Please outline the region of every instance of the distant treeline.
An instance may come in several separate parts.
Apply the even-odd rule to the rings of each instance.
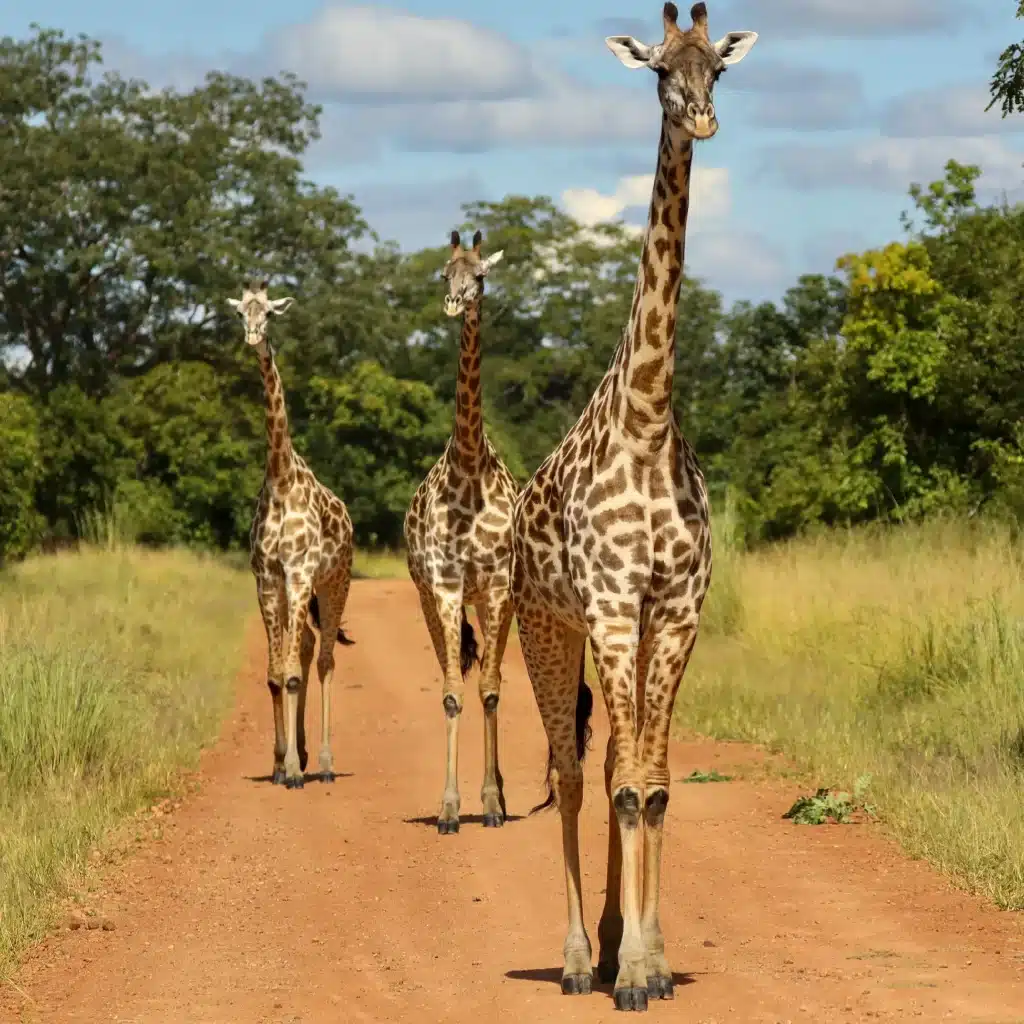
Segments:
[[[294,294],[296,306],[272,326],[295,442],[319,476],[349,504],[360,545],[397,545],[410,495],[444,445],[452,420],[458,327],[441,316],[443,247],[407,254],[378,243],[351,200],[304,178],[301,157],[317,133],[318,108],[307,103],[301,83],[288,76],[256,82],[215,72],[194,92],[151,92],[144,83],[98,72],[99,44],[42,29],[29,39],[0,42],[0,557],[21,555],[48,540],[76,537],[100,516],[140,542],[243,546],[264,463],[262,391],[255,360],[227,303],[249,274],[269,278],[274,295]],[[729,489],[745,542],[753,544],[819,525],[924,516],[937,510],[1017,514],[1024,510],[1024,207],[979,206],[973,186],[980,170],[950,162],[944,180],[909,192],[916,211],[905,242],[838,260],[836,277],[802,276],[779,303],[725,305],[696,279],[685,281],[678,325],[676,411],[718,499]],[[639,243],[618,225],[585,233],[549,199],[511,196],[500,202],[467,204],[464,228],[483,230],[489,247],[506,251],[486,299],[484,385],[487,428],[513,471],[524,481],[574,421],[608,365],[628,316]]]

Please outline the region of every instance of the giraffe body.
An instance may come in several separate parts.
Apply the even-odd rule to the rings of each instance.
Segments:
[[[351,643],[339,627],[350,587],[353,551],[351,519],[343,502],[320,482],[293,448],[288,427],[283,387],[266,334],[268,313],[283,314],[292,299],[269,300],[265,282],[258,288],[246,287],[242,300],[228,300],[245,321],[246,341],[256,349],[263,379],[267,412],[268,449],[266,470],[250,531],[250,561],[268,641],[268,684],[274,705],[275,733],[273,782],[301,789],[308,757],[305,739],[305,702],[316,637],[308,619],[321,631],[317,668],[321,686],[321,743],[319,755],[320,779],[326,783],[334,780],[330,732],[330,703],[335,641]]]
[[[609,805],[609,841],[605,905],[599,926],[601,979],[614,982],[617,1009],[646,1010],[648,998],[672,998],[673,984],[659,922],[661,846],[669,792],[668,739],[675,696],[696,639],[701,609],[711,575],[711,533],[705,481],[693,450],[682,436],[671,407],[675,354],[675,334],[694,139],[711,137],[718,128],[710,93],[726,64],[738,61],[754,45],[755,33],[731,33],[715,44],[708,39],[706,5],[694,5],[692,29],[680,31],[674,3],[664,6],[665,42],[649,47],[628,37],[611,37],[607,43],[627,66],[656,70],[663,115],[657,168],[630,317],[612,363],[576,424],[523,490],[515,504],[513,592],[522,649],[549,742],[549,801],[557,804],[561,818],[569,920],[562,985],[566,995],[592,991],[591,945],[583,922],[577,823],[583,795],[582,765],[591,697],[584,676],[585,644],[590,641],[610,726],[604,773]]]
[[[425,618],[444,678],[442,701],[446,725],[446,779],[437,826],[441,835],[458,832],[460,803],[457,775],[458,728],[463,706],[464,680],[477,656],[475,635],[466,615],[465,606],[475,605],[484,635],[480,663],[479,692],[484,713],[485,759],[481,796],[484,826],[500,827],[507,814],[498,757],[497,717],[501,683],[500,668],[513,615],[510,593],[512,510],[518,487],[483,430],[480,378],[480,330],[483,278],[502,254],[481,258],[479,231],[470,250],[463,250],[456,232],[452,238],[452,256],[444,270],[448,288],[444,306],[449,316],[463,315],[457,388],[455,426],[444,451],[414,495],[405,519],[404,529],[410,575],[417,588]]]

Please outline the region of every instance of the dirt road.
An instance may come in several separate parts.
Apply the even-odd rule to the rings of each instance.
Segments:
[[[99,902],[116,929],[63,931],[39,946],[0,997],[0,1020],[156,1024],[329,1024],[333,1022],[608,1021],[616,1011],[606,988],[586,997],[562,997],[559,982],[565,910],[557,815],[548,813],[488,831],[465,817],[460,835],[440,838],[432,824],[443,782],[443,734],[439,676],[413,590],[407,583],[355,583],[345,623],[358,645],[339,652],[334,751],[339,781],[294,792],[265,783],[272,742],[271,706],[264,684],[262,634],[256,628],[234,718],[204,762],[201,790],[163,822],[163,835],[108,871]],[[1024,1021],[1024,922],[959,895],[922,864],[906,862],[871,826],[801,828],[779,818],[797,792],[783,782],[741,781],[726,784],[674,786],[668,820],[662,923],[677,978],[675,1002],[650,1004],[653,1017],[704,1023],[899,1020]],[[502,766],[510,815],[523,815],[541,794],[545,742],[515,640],[507,654],[501,712]],[[598,710],[583,815],[585,909],[595,951],[607,826],[601,767],[606,723]],[[476,699],[466,701],[460,763],[463,813],[476,814],[482,765],[482,715]],[[752,754],[734,745],[676,744],[672,775],[749,761]],[[313,723],[318,722],[319,695],[310,702]]]

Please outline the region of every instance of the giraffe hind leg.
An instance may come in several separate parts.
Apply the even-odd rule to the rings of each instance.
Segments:
[[[585,649],[585,636],[571,631],[543,610],[524,608],[520,601],[517,613],[522,650],[549,744],[549,798],[536,811],[555,803],[560,814],[568,910],[568,928],[563,947],[564,965],[561,986],[565,995],[590,994],[593,985],[592,948],[584,925],[579,848],[578,822],[583,796],[583,776],[581,758],[586,748],[587,724],[584,720],[592,704],[581,670]]]

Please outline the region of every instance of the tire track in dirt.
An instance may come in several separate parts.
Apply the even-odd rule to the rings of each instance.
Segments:
[[[439,837],[432,825],[443,783],[443,723],[440,678],[413,588],[405,582],[355,582],[345,621],[357,645],[339,652],[334,706],[337,783],[291,792],[254,780],[268,772],[273,730],[264,676],[263,635],[256,625],[236,709],[218,745],[203,760],[201,791],[168,818],[162,834],[105,876],[103,906],[117,930],[60,932],[39,945],[0,996],[0,1021],[159,1024],[319,1024],[332,1021],[597,1021],[615,1013],[608,989],[576,999],[560,996],[559,983],[565,907],[557,815],[512,820],[501,830],[485,830],[471,817],[456,837]],[[651,1003],[650,1014],[702,1024],[741,1022],[947,1020],[1006,1024],[1024,1020],[1024,929],[1019,915],[1003,914],[955,891],[924,864],[904,860],[874,826],[798,828],[779,817],[797,794],[785,781],[752,779],[727,785],[674,786],[668,818],[663,879],[663,929],[678,981],[674,1003]],[[500,752],[510,815],[523,815],[540,795],[546,745],[514,637],[505,660]],[[601,766],[606,725],[598,710],[582,820],[585,910],[593,943],[602,901],[607,821]],[[471,679],[461,733],[460,781],[464,815],[477,815],[482,768],[482,715]],[[673,745],[672,775],[758,760],[746,747],[705,742]],[[312,687],[311,722],[320,714]]]

